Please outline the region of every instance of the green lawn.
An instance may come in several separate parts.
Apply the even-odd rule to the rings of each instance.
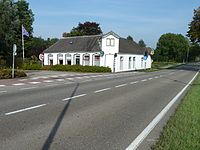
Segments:
[[[192,87],[186,95],[178,107],[175,114],[170,118],[162,133],[161,134],[159,141],[151,148],[154,150],[200,150],[200,74],[197,79],[194,83]]]

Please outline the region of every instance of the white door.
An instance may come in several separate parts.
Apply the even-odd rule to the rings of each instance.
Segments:
[[[113,72],[114,59],[114,55],[112,54],[106,54],[105,57],[105,62],[104,66],[107,67],[111,68]]]

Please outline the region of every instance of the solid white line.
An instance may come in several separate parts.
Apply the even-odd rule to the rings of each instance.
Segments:
[[[6,93],[8,91],[0,91],[0,93]]]
[[[112,88],[104,88],[106,89],[103,89],[99,90],[93,92],[96,93],[97,93],[109,90]]]
[[[126,84],[123,84],[115,86],[117,88],[122,87],[128,85]]]
[[[13,84],[11,85],[17,86],[26,85],[23,83],[15,83],[17,84]]]
[[[139,82],[140,81],[135,81],[133,82],[129,83],[131,84],[135,84]]]
[[[66,101],[72,99],[82,97],[88,95],[86,94],[83,94],[79,95],[67,98],[66,98],[61,101]]]
[[[190,82],[172,99],[159,114],[152,120],[149,124],[137,137],[126,149],[127,150],[133,150],[137,149],[137,148],[148,135],[154,128],[165,115],[173,105],[183,93],[194,80],[197,76],[200,73],[198,72],[197,72]]]
[[[34,109],[45,106],[47,104],[40,104],[42,105],[38,105],[36,106],[30,107],[23,109],[18,110],[6,113],[5,114],[6,116],[18,113],[23,112],[25,111]]]
[[[5,85],[0,85],[0,87],[5,87]]]

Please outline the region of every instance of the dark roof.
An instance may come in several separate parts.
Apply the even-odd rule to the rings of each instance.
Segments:
[[[53,45],[45,50],[44,52],[49,53],[60,52],[58,53],[67,52],[93,52],[100,51],[101,49],[99,42],[100,42],[99,40],[101,39],[101,35],[97,35],[95,36],[86,36],[70,37],[66,37],[68,38],[61,39]]]
[[[145,48],[141,48],[135,41],[131,41],[123,38],[120,38],[119,41],[119,53],[135,54],[141,54],[143,55],[145,51]]]

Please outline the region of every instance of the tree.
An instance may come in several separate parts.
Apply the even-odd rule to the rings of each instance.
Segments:
[[[187,35],[193,43],[194,42],[200,43],[200,6],[198,9],[194,10],[194,15],[193,19],[189,25],[189,31],[186,33],[188,33]]]
[[[138,43],[140,47],[146,47],[146,45],[142,39],[138,42]]]
[[[129,35],[127,38],[128,41],[133,41],[133,38]]]
[[[19,20],[16,14],[17,10],[15,5],[14,5],[12,0],[0,0],[0,54],[2,58],[6,60],[11,60],[9,59],[12,53],[12,43],[13,45],[16,41],[16,32],[17,28],[19,25]]]
[[[21,26],[23,23],[26,27],[27,31],[31,34],[33,29],[32,30],[33,16],[32,12],[28,7],[29,4],[26,1],[22,0],[15,2],[12,0],[0,0],[0,54],[2,58],[8,60],[7,63],[10,64],[11,64],[12,50],[12,46],[14,43],[17,44],[18,53],[21,48]]]
[[[102,31],[98,23],[94,22],[84,22],[86,23],[81,24],[83,23],[79,23],[77,27],[73,27],[73,29],[69,32],[71,33],[67,33],[65,32],[63,33],[63,37],[76,36],[91,35],[97,35],[102,34]]]
[[[30,36],[29,38],[33,37],[32,36],[33,31],[33,27],[32,27],[34,19],[34,15],[32,11],[29,7],[29,3],[24,0],[19,0],[13,4],[17,5],[16,6],[17,10],[17,15],[19,19],[20,23],[19,27],[18,25],[16,36],[17,34],[17,43],[16,43],[18,47],[18,51],[17,52],[19,56],[22,52],[22,40],[21,36],[22,32],[21,26],[23,25],[28,32]],[[30,39],[29,40],[26,36],[25,39],[25,44],[27,44],[27,43]],[[27,49],[25,49],[25,54],[27,53]]]
[[[179,62],[186,61],[187,54],[189,47],[189,43],[188,39],[186,39],[183,35],[179,34],[167,33],[168,34],[163,34],[159,39],[157,45],[157,47],[155,51],[155,57],[157,61],[175,61]]]
[[[196,43],[192,43],[189,50],[189,61],[195,62],[193,61],[199,61],[200,59],[200,45]]]

